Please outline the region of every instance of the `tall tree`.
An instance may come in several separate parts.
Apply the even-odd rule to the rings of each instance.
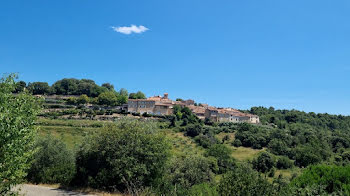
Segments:
[[[29,83],[28,86],[29,91],[33,93],[32,94],[36,95],[40,95],[49,94],[51,92],[50,87],[47,82],[32,82],[34,83]]]
[[[26,93],[21,93],[15,96],[11,93],[15,90],[16,85],[15,80],[16,75],[10,75],[0,80],[0,183],[0,195],[8,195],[12,187],[22,182],[23,179],[26,175],[26,171],[30,165],[30,160],[34,152],[33,145],[36,132],[34,125],[35,120],[40,108],[36,98]]]
[[[16,93],[23,92],[27,85],[26,82],[22,81],[20,81],[16,83],[16,87],[14,92]]]
[[[111,91],[115,90],[114,89],[114,85],[113,85],[109,83],[106,83],[102,84],[102,87],[104,87]]]

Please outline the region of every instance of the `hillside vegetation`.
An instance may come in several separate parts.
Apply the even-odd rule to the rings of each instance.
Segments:
[[[88,80],[62,79],[51,86],[44,84],[30,84],[26,86],[31,94],[43,94],[43,110],[35,124],[39,131],[35,145],[37,149],[27,180],[34,183],[59,183],[63,186],[78,187],[90,187],[101,190],[136,195],[330,195],[350,195],[350,172],[349,174],[350,152],[350,117],[338,115],[307,113],[294,110],[277,110],[273,108],[253,107],[248,112],[259,116],[261,123],[257,125],[245,123],[220,123],[200,120],[189,108],[175,107],[173,115],[161,116],[128,114],[119,107],[127,98],[142,98],[142,92],[131,94],[122,88],[118,93],[110,83],[99,86]],[[28,91],[20,88],[17,82],[15,94]],[[46,90],[38,92],[44,85]]]

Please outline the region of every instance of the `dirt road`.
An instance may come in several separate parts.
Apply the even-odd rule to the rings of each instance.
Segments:
[[[81,193],[70,191],[68,191],[60,189],[48,187],[35,185],[30,185],[24,184],[26,185],[22,185],[18,186],[21,188],[20,194],[27,196],[96,196],[94,195],[93,195]]]

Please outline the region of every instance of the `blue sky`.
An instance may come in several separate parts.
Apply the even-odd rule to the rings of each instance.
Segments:
[[[50,83],[63,78],[87,78],[95,80],[98,84],[109,82],[119,88],[124,87],[130,92],[141,90],[149,96],[168,92],[171,98],[182,97],[217,106],[224,106],[245,109],[255,106],[273,106],[277,108],[350,115],[350,1],[342,0],[296,0],[292,1],[278,0],[250,0],[246,1],[218,0],[178,0],[174,1],[160,0],[106,0],[102,1],[90,0],[68,0],[44,1],[2,0],[0,4],[0,73],[18,72],[21,80],[29,81],[46,81]],[[116,31],[120,27],[129,27],[133,25],[145,27],[144,32],[125,34]]]

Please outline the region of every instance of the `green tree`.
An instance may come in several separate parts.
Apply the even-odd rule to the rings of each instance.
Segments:
[[[16,75],[10,75],[0,80],[0,183],[0,195],[4,195],[8,194],[12,187],[21,182],[26,175],[26,171],[30,165],[30,160],[34,152],[34,139],[36,132],[34,125],[35,120],[40,108],[39,104],[37,99],[30,95],[25,93],[21,93],[15,96],[12,93],[16,86],[15,79]]]
[[[119,105],[126,104],[128,101],[128,97],[123,95],[118,95],[117,98],[117,105]]]
[[[313,147],[310,145],[306,145],[304,146],[298,146],[295,150],[295,154],[296,154],[295,158],[295,162],[297,166],[302,167],[306,167],[312,164],[316,164],[321,162],[322,160],[322,158],[318,151],[320,150]]]
[[[311,166],[306,169],[300,176],[296,178],[291,182],[290,187],[294,188],[303,189],[313,189],[313,187],[318,186],[320,193],[324,192],[328,194],[341,195],[350,195],[350,166],[346,166],[324,165],[314,165],[316,166]],[[344,194],[338,194],[342,192]]]
[[[218,192],[217,192],[215,184],[211,183],[204,183],[196,185],[195,185],[191,187],[187,194],[189,196],[219,196]]]
[[[75,170],[75,159],[74,155],[66,146],[61,140],[54,138],[50,135],[41,138],[36,142],[36,146],[38,150],[34,156],[34,160],[31,167],[28,171],[27,179],[31,182],[36,183],[53,183],[68,184],[74,176]]]
[[[190,188],[194,185],[205,183],[210,183],[214,181],[214,172],[217,168],[216,160],[204,157],[200,155],[188,155],[186,156],[182,156],[172,159],[166,171],[166,174],[163,180],[163,183],[170,183],[165,186],[169,190],[163,190],[164,194],[169,194],[169,191],[173,190],[174,188],[179,189],[179,192],[184,192]]]
[[[232,170],[235,166],[235,161],[233,157],[231,157],[232,151],[231,149],[226,146],[222,144],[214,144],[216,145],[212,145],[208,150],[206,154],[207,156],[211,156],[216,158],[218,162],[219,169],[219,173],[221,174],[225,173],[230,170]]]
[[[108,89],[110,91],[114,91],[114,85],[113,85],[109,83],[106,83],[102,84],[102,87],[104,87]]]
[[[90,99],[89,98],[87,95],[83,94],[84,95],[81,95],[77,98],[76,102],[79,104],[87,104],[88,103]]]
[[[51,93],[51,91],[50,87],[47,82],[33,82],[28,84],[28,88],[31,93],[35,95],[43,95]]]
[[[119,95],[126,97],[128,97],[128,91],[126,89],[122,88],[119,90]]]
[[[279,169],[287,169],[293,167],[293,162],[291,160],[290,161],[288,157],[282,156],[283,157],[279,157],[277,161],[276,166]]]
[[[192,124],[188,125],[188,126],[184,128],[185,132],[186,135],[190,137],[195,137],[202,133],[203,131],[203,129],[201,125],[199,124]]]
[[[118,98],[114,92],[108,91],[109,92],[104,92],[99,95],[98,98],[98,102],[100,105],[104,105],[113,106],[117,105],[118,101]]]
[[[20,81],[16,83],[15,91],[13,92],[18,93],[23,92],[27,85],[26,86],[26,82],[22,81]]]
[[[129,99],[146,99],[146,97],[144,93],[140,91],[136,92],[138,93],[130,93],[129,95]]]
[[[257,158],[253,160],[253,168],[260,172],[265,173],[269,172],[275,165],[275,163],[274,159],[271,154],[266,152],[262,152]]]
[[[223,175],[218,186],[218,191],[220,195],[225,196],[263,196],[273,195],[274,191],[273,186],[265,179],[259,175],[260,174],[247,166],[241,165],[228,173]]]
[[[52,85],[53,90],[55,94],[60,95],[76,95],[78,94],[78,90],[79,80],[72,78],[64,78],[64,79],[57,81]],[[83,88],[84,89],[86,89],[85,85]],[[87,94],[89,93],[84,93]]]
[[[161,178],[164,173],[164,169],[169,156],[170,146],[163,135],[159,133],[155,124],[126,119],[121,119],[115,124],[107,127],[86,138],[82,145],[77,153],[77,174],[75,180],[75,184],[82,185],[111,190],[125,191],[125,189],[137,189],[154,184],[157,180]]]

